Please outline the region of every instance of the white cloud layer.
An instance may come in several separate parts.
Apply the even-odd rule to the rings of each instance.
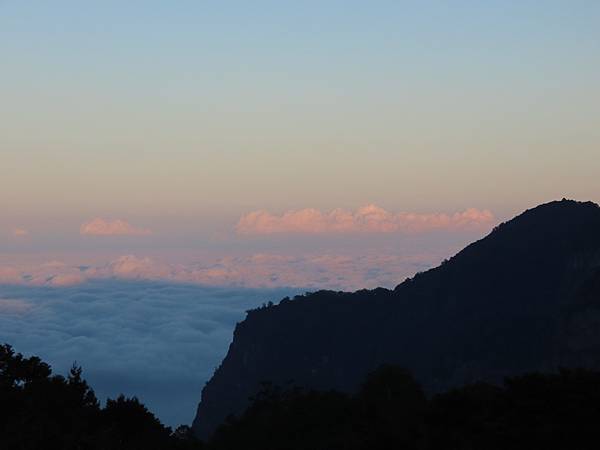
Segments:
[[[112,220],[107,220],[100,218],[96,218],[81,225],[79,234],[93,236],[146,236],[152,234],[151,230],[135,227],[123,220],[118,219]]]
[[[291,290],[261,290],[207,287],[177,283],[140,281],[102,280],[66,287],[0,285],[0,343],[9,342],[18,351],[30,355],[38,355],[51,364],[55,372],[65,374],[74,361],[83,366],[85,376],[100,398],[115,397],[122,392],[128,395],[137,395],[163,421],[172,426],[192,421],[202,388],[226,353],[235,324],[245,317],[245,311],[269,301],[276,302],[285,296],[297,293]]]
[[[392,213],[375,205],[368,205],[353,211],[348,211],[340,208],[324,213],[316,209],[310,208],[285,212],[281,215],[275,215],[263,210],[251,212],[242,216],[237,223],[236,230],[238,234],[247,235],[257,234],[262,235],[280,233],[391,233],[395,232],[416,233],[438,230],[454,231],[459,230],[473,230],[491,227],[494,221],[494,215],[488,210],[480,210],[473,208],[452,214],[438,213],[429,214],[407,213]]]

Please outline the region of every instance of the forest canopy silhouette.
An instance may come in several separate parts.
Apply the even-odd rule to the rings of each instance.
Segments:
[[[0,345],[0,430],[3,448],[12,449],[216,449],[384,449],[395,448],[433,450],[466,449],[597,448],[599,434],[597,428],[600,418],[600,372],[581,369],[562,370],[556,373],[533,373],[507,378],[502,386],[483,383],[470,384],[428,398],[409,372],[397,366],[385,365],[370,373],[356,394],[310,390],[292,386],[280,387],[265,381],[247,410],[238,417],[231,417],[219,427],[210,441],[203,443],[193,438],[188,427],[182,426],[173,432],[162,424],[138,399],[120,396],[101,407],[92,389],[82,377],[82,369],[74,365],[67,377],[53,375],[50,366],[35,356],[27,358],[13,350],[9,344]]]
[[[136,398],[127,398],[122,395],[115,399],[108,399],[104,407],[101,406],[92,389],[82,377],[82,368],[74,365],[66,377],[53,374],[50,366],[39,358],[34,356],[27,358],[17,352],[8,344],[0,345],[0,449],[36,450],[105,449],[125,450],[134,449],[177,449],[196,448],[188,429],[181,427],[174,432],[164,425]]]

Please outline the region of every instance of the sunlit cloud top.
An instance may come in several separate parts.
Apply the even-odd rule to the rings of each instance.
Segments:
[[[106,220],[101,218],[97,218],[81,225],[80,230],[80,234],[94,236],[147,236],[152,234],[152,231],[148,229],[140,228],[133,226],[126,221],[117,219],[115,220]]]
[[[263,210],[254,211],[246,214],[241,217],[236,227],[238,234],[309,233],[388,233],[399,232],[416,233],[434,230],[450,230],[481,229],[490,226],[495,220],[494,215],[488,210],[480,210],[473,208],[452,214],[439,213],[423,214],[401,212],[395,214],[373,204],[359,208],[355,211],[349,211],[339,208],[326,213],[313,208],[288,211],[280,215],[275,215]]]

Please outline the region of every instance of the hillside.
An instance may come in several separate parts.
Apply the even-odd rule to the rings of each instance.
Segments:
[[[379,289],[350,293],[323,291],[281,301],[279,305],[249,312],[247,318],[237,326],[227,355],[203,391],[194,426],[197,435],[206,439],[230,413],[240,414],[248,405],[248,398],[254,394],[264,379],[279,384],[291,383],[312,388],[354,392],[367,373],[385,362],[407,367],[428,392],[439,391],[477,380],[500,382],[504,376],[538,370],[549,371],[561,366],[600,367],[600,279],[600,207],[593,203],[564,200],[538,206],[499,226],[485,238],[470,245],[442,265],[405,281],[393,290]]]

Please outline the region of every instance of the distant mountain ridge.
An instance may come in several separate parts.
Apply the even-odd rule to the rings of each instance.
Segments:
[[[504,376],[538,370],[549,371],[561,366],[600,368],[600,207],[594,203],[563,200],[538,206],[497,227],[486,237],[470,245],[438,267],[406,280],[393,290],[380,288],[351,293],[324,291],[281,301],[279,305],[250,311],[246,319],[237,326],[227,355],[204,389],[193,428],[198,436],[207,438],[229,414],[243,411],[262,380],[283,384],[290,382],[310,388],[354,391],[367,373],[383,363],[398,364],[410,370],[428,391],[439,391],[475,380],[500,381]]]

